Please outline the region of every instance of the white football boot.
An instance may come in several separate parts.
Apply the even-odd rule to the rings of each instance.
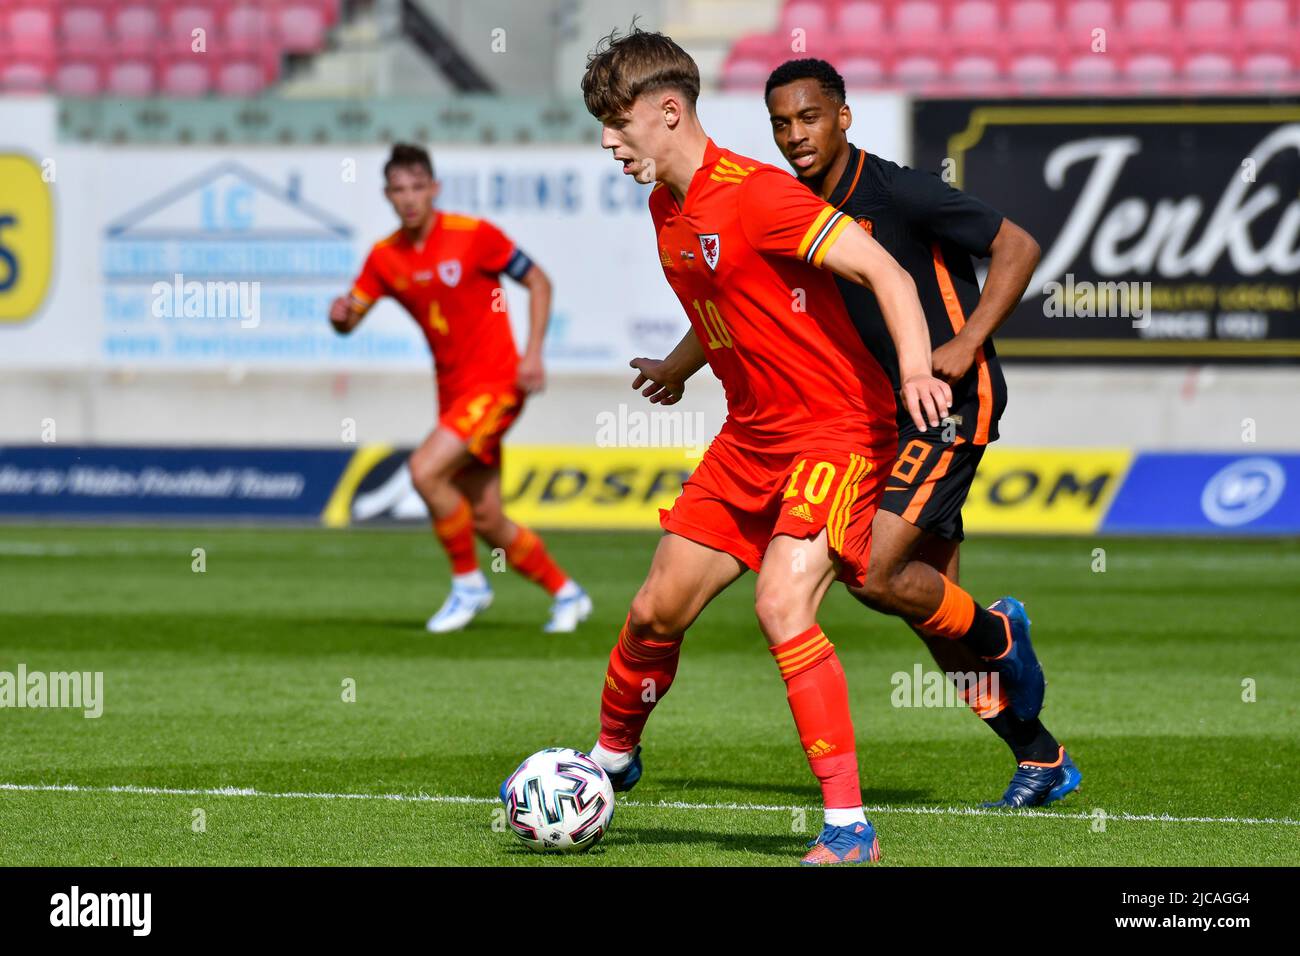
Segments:
[[[578,625],[587,619],[592,612],[593,607],[591,599],[578,584],[570,578],[556,594],[551,608],[550,617],[544,628],[545,633],[569,633],[575,631]]]
[[[492,606],[493,592],[480,575],[480,583],[467,583],[454,581],[451,592],[441,607],[426,623],[426,630],[431,633],[447,633],[462,630],[480,613]]]

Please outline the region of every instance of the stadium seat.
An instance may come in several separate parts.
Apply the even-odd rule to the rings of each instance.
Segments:
[[[168,46],[178,52],[184,50],[193,50],[194,31],[198,29],[205,31],[207,53],[213,53],[220,50],[216,43],[218,36],[216,7],[191,2],[184,2],[168,9],[166,13],[166,30]]]
[[[826,36],[830,30],[830,17],[826,4],[815,0],[795,0],[786,4],[780,15],[779,32],[784,36],[788,37],[793,29],[803,29],[809,35]]]
[[[882,85],[887,73],[886,64],[883,58],[860,53],[843,55],[836,62],[845,82],[847,88],[873,88]]]
[[[81,54],[102,52],[109,37],[107,16],[102,8],[84,4],[76,4],[61,9],[59,19],[59,45],[63,54],[75,56]]]
[[[1057,30],[1059,26],[1055,6],[1048,0],[1011,0],[1007,9],[1006,26],[1008,33],[1025,36],[1042,35]]]
[[[911,52],[931,54],[936,53],[943,41],[943,9],[938,3],[931,0],[903,0],[894,9],[892,28],[893,43],[896,49],[903,53]]]
[[[1108,47],[1111,36],[1120,26],[1114,7],[1108,0],[1081,0],[1066,5],[1065,28],[1069,50],[1074,51],[1090,49],[1091,38],[1094,30],[1099,28],[1106,30]]]
[[[1167,92],[1173,87],[1177,76],[1176,64],[1172,57],[1164,53],[1156,51],[1146,51],[1129,57],[1124,64],[1122,74],[1130,89],[1139,92]]]
[[[265,67],[255,60],[225,62],[217,68],[217,88],[220,95],[241,97],[255,95],[262,92],[268,85],[269,80]]]
[[[52,58],[55,53],[55,32],[52,10],[25,7],[9,10],[5,30],[8,39],[9,55],[16,58],[30,58],[44,61]]]
[[[1182,71],[1185,85],[1192,91],[1204,92],[1225,90],[1231,86],[1235,76],[1234,64],[1230,57],[1220,52],[1202,52],[1190,56],[1185,60]]]
[[[222,23],[223,34],[226,48],[233,54],[238,56],[262,50],[274,43],[271,12],[261,5],[242,3],[226,11]]]
[[[161,95],[179,97],[194,97],[206,95],[212,89],[212,80],[209,60],[205,55],[193,54],[186,56],[182,54],[165,60],[159,66],[158,75],[159,91]]]
[[[944,71],[940,61],[934,56],[922,54],[911,54],[899,58],[894,64],[890,74],[893,82],[905,87],[914,89],[938,83],[941,79]]]
[[[850,0],[840,6],[834,22],[836,35],[843,39],[863,39],[884,35],[886,18],[884,5],[872,0]]]
[[[50,62],[42,60],[8,60],[0,65],[0,88],[8,92],[39,92],[48,88],[51,77]]]
[[[1031,50],[1011,55],[1008,68],[1008,75],[1015,88],[1023,92],[1043,92],[1058,80],[1058,63],[1054,56]]]
[[[989,90],[997,87],[1003,76],[998,61],[991,56],[979,54],[955,57],[949,68],[948,77],[953,83],[964,89],[977,88],[983,90]]]
[[[152,63],[141,59],[116,61],[108,66],[105,77],[105,93],[128,97],[143,97],[153,95],[156,89],[156,75]]]
[[[1274,89],[1295,78],[1293,59],[1281,52],[1270,51],[1248,54],[1241,63],[1239,73],[1252,89]]]
[[[730,59],[724,66],[721,79],[722,87],[727,90],[745,90],[762,89],[771,70],[767,62],[748,58]]]
[[[1064,72],[1070,86],[1078,91],[1103,92],[1113,91],[1117,85],[1119,71],[1116,62],[1116,56],[1106,53],[1077,53],[1070,56],[1067,60]]]
[[[301,53],[316,52],[325,46],[325,22],[321,13],[316,7],[295,2],[280,8],[276,12],[276,31],[283,49],[288,52]]]
[[[53,83],[54,90],[61,96],[82,97],[92,97],[101,93],[103,80],[101,67],[96,61],[87,59],[79,60],[68,59],[61,63],[56,70]]]
[[[117,49],[128,54],[136,54],[150,52],[156,48],[160,31],[160,21],[157,11],[152,7],[138,2],[116,9],[113,14],[113,31],[115,35]]]
[[[1001,31],[1000,20],[997,7],[987,0],[967,0],[953,7],[949,30],[949,41],[958,53],[983,53],[996,62],[997,56],[1006,48],[1006,38]]]

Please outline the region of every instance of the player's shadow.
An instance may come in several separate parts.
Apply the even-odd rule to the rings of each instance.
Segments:
[[[783,835],[708,831],[694,828],[686,829],[628,825],[624,822],[606,839],[616,841],[618,848],[630,848],[638,845],[647,846],[686,845],[697,847],[703,844],[710,844],[722,850],[732,850],[750,855],[757,854],[771,854],[776,857],[789,857],[804,850],[808,842],[817,836],[816,832]]]
[[[658,777],[654,780],[656,789],[670,790],[673,796],[664,795],[657,799],[668,801],[680,801],[688,803],[710,803],[727,802],[716,799],[692,799],[692,790],[713,793],[720,791],[738,792],[766,798],[763,802],[783,800],[795,805],[819,806],[821,801],[821,791],[814,785],[784,785],[770,782],[675,777]],[[863,800],[866,805],[898,804],[920,802],[931,795],[928,791],[917,789],[887,788],[863,788]]]

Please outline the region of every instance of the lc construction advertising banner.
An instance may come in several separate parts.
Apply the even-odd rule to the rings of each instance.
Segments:
[[[1042,260],[1022,304],[998,333],[998,353],[1008,356],[1157,360],[1233,359],[1300,360],[1300,103],[1236,100],[1198,102],[917,101],[913,107],[913,166],[933,172],[985,201],[1028,230],[1042,246]]]
[[[346,450],[186,449],[28,446],[0,448],[0,519],[288,520],[340,527],[410,523],[427,528],[427,510],[412,486],[406,463],[410,450],[375,445]],[[975,534],[1300,534],[1300,454],[1215,454],[1135,452],[1127,449],[1021,449],[993,446],[984,458],[964,510],[965,530]],[[510,446],[504,458],[503,494],[511,516],[539,528],[591,530],[657,529],[659,508],[670,508],[698,459],[682,448],[608,448],[577,446]]]

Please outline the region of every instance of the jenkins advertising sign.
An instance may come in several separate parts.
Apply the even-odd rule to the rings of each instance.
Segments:
[[[1144,359],[1300,359],[1300,104],[1236,100],[1212,102],[1113,102],[1109,103],[922,101],[914,106],[914,162],[986,201],[1031,232],[1042,247],[1042,260],[1020,307],[998,334],[998,352],[1005,356]]]

